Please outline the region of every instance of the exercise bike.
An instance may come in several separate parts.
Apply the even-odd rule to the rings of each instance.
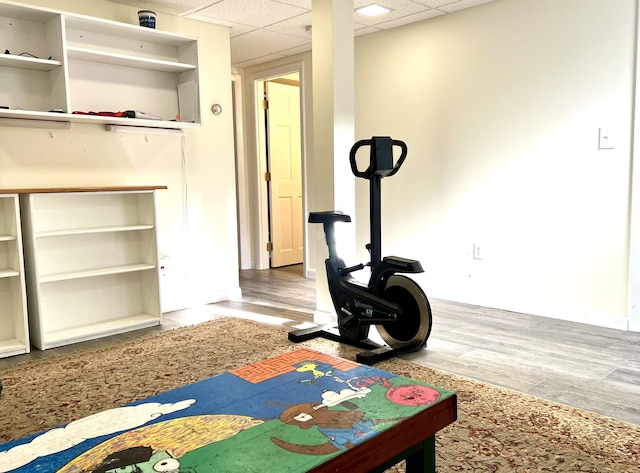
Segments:
[[[407,155],[407,147],[404,142],[386,137],[374,137],[354,143],[349,156],[352,173],[357,177],[367,179],[370,184],[370,243],[366,245],[370,255],[370,262],[348,267],[338,255],[336,249],[334,223],[339,222],[351,222],[350,216],[339,211],[310,212],[308,223],[322,223],[329,255],[325,262],[329,290],[337,316],[338,326],[323,326],[289,332],[289,340],[299,342],[319,336],[367,349],[356,357],[358,362],[370,365],[402,353],[416,351],[425,347],[431,330],[432,316],[430,305],[425,293],[415,281],[398,273],[421,273],[423,269],[419,261],[393,256],[381,257],[381,180],[398,172]],[[369,166],[363,170],[358,169],[356,154],[363,147],[370,147]],[[357,281],[350,273],[361,270],[369,265],[371,273],[367,284]],[[379,345],[368,338],[371,325],[375,325],[381,338],[387,345]],[[394,161],[394,148],[400,148],[400,156]]]

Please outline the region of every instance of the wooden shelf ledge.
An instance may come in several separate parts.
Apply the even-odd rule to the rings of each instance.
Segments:
[[[167,186],[159,185],[150,185],[146,186],[106,186],[84,187],[58,187],[36,188],[0,189],[0,194],[27,194],[50,193],[68,193],[91,192],[127,192],[160,190],[167,189]]]

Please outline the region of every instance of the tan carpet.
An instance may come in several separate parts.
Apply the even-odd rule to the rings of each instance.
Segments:
[[[4,387],[0,401],[0,443],[63,424],[99,411],[119,406],[303,346],[353,360],[358,349],[321,339],[295,344],[287,341],[286,330],[241,319],[226,318],[190,327],[156,334],[103,348],[75,352],[41,361],[33,361],[0,372]],[[457,392],[459,421],[437,434],[437,459],[439,472],[605,472],[617,473],[640,472],[640,427],[581,410],[568,407],[396,359],[377,364],[378,368],[442,387]],[[404,471],[402,463],[391,471]]]

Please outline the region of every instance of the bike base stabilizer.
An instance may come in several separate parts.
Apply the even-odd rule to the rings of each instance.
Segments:
[[[300,329],[288,333],[288,339],[294,343],[298,343],[315,338],[320,337],[346,344],[366,350],[356,355],[356,362],[369,366],[393,357],[398,356],[400,352],[388,346],[379,344],[369,339],[359,340],[348,339],[341,336],[337,327],[329,325],[327,325],[304,329]]]

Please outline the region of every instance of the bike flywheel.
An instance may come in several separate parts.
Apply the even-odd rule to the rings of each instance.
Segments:
[[[432,322],[432,315],[429,301],[420,286],[410,278],[399,275],[392,275],[388,280],[381,296],[399,305],[403,309],[397,321],[381,324],[376,326],[381,337],[390,347],[400,351],[410,352],[419,350],[425,346],[431,330]]]

